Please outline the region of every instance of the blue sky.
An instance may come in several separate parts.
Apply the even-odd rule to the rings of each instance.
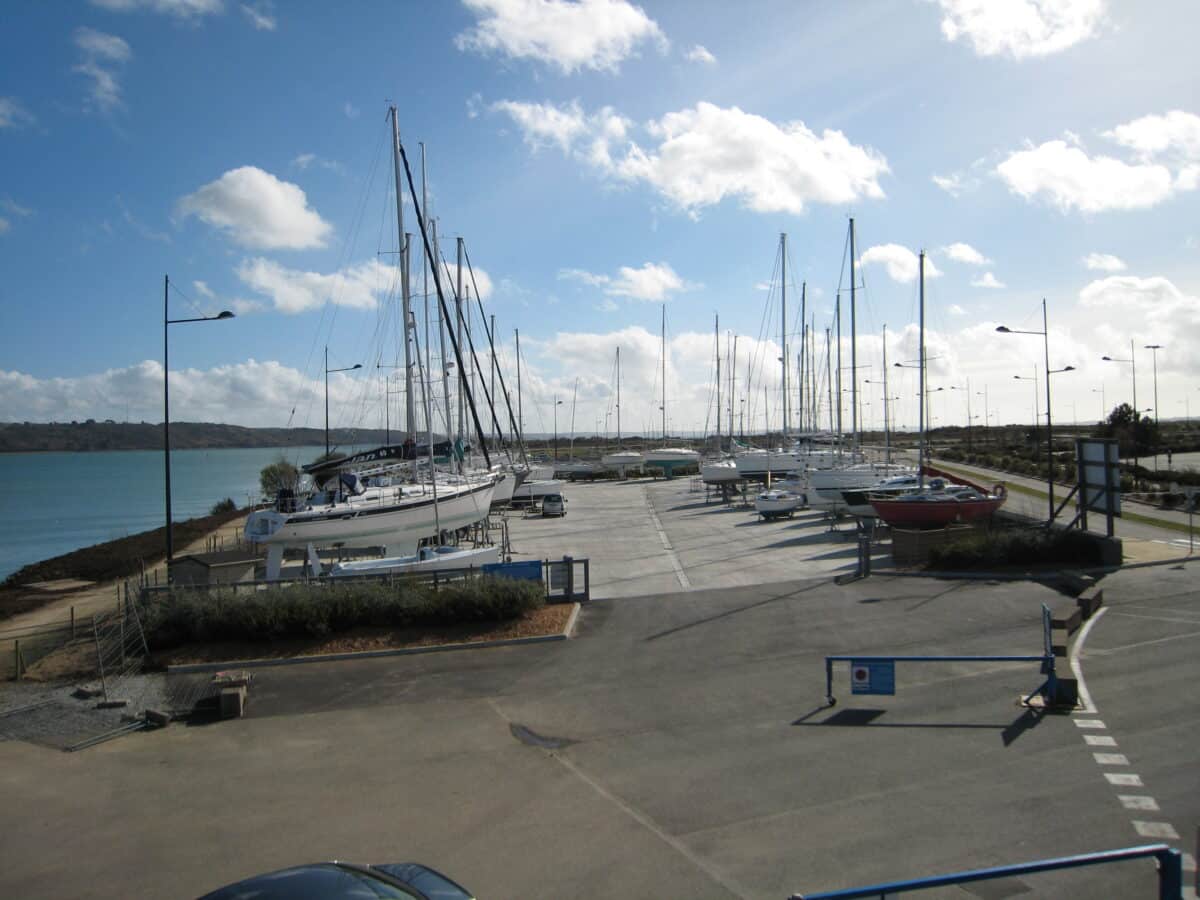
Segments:
[[[915,357],[915,250],[927,249],[930,385],[947,387],[931,403],[936,421],[965,424],[968,378],[975,417],[1001,422],[1032,419],[1032,384],[1013,379],[1043,365],[1039,338],[996,335],[995,324],[1040,330],[1040,298],[1049,299],[1052,367],[1077,367],[1054,378],[1055,421],[1088,420],[1132,394],[1129,365],[1099,360],[1136,351],[1138,406],[1154,407],[1151,344],[1158,344],[1158,407],[1163,418],[1200,412],[1195,345],[1200,337],[1200,107],[1190,42],[1200,15],[1192,2],[916,0],[836,3],[627,3],[622,0],[469,0],[463,3],[241,3],[234,0],[96,0],[11,6],[0,29],[0,271],[5,324],[0,357],[0,420],[161,419],[162,278],[171,275],[173,317],[235,309],[234,321],[171,328],[172,418],[249,424],[321,424],[324,344],[334,368],[362,361],[365,370],[331,377],[335,424],[382,425],[385,365],[396,361],[395,231],[387,105],[398,104],[402,139],[415,164],[426,143],[431,204],[449,260],[463,235],[511,367],[513,328],[522,330],[526,429],[550,431],[554,397],[565,429],[577,383],[576,431],[614,428],[612,357],[622,346],[623,429],[659,428],[659,321],[665,301],[669,329],[668,410],[671,429],[702,429],[712,417],[713,317],[739,338],[737,398],[753,422],[780,424],[778,284],[770,290],[780,232],[789,235],[789,355],[795,356],[799,284],[806,280],[821,353],[842,268],[848,217],[855,216],[862,284],[857,313],[861,379],[881,381],[880,330],[889,327],[889,361]],[[895,369],[889,391],[901,424],[916,421],[915,379]],[[882,386],[861,385],[864,421],[881,424]],[[842,322],[849,366],[849,309]]]

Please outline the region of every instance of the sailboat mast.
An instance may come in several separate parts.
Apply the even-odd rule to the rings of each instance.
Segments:
[[[662,308],[662,408],[662,429],[664,446],[666,445],[667,439],[666,384],[666,360],[667,350],[665,340],[665,302]]]
[[[850,265],[850,312],[851,334],[851,380],[852,408],[851,412],[852,426],[852,448],[857,449],[859,441],[856,349],[856,300],[855,235],[854,220],[852,216],[849,221]]]
[[[495,397],[495,383],[497,364],[495,349],[493,338],[495,330],[495,314],[490,315],[490,323],[488,331],[491,364],[490,369],[491,391],[492,396]],[[493,425],[493,440],[494,444],[499,441],[500,427],[497,423]]]
[[[720,452],[721,448],[721,379],[720,356],[719,323],[719,313],[715,318],[714,335],[715,341],[716,363],[716,411],[717,451]]]
[[[780,243],[781,265],[781,338],[782,352],[781,356],[782,370],[782,432],[785,440],[789,430],[789,392],[788,381],[787,314],[786,300],[787,290],[787,233],[781,233]]]
[[[518,424],[522,442],[524,433],[521,379],[521,359],[519,335],[519,329],[514,329],[515,335],[515,344],[517,376],[518,412]]]
[[[432,380],[430,325],[430,306],[428,280],[429,272],[428,261],[423,253],[422,257],[423,279],[423,304],[425,352],[425,369],[423,378],[429,381],[428,389],[422,381],[422,388],[426,401],[424,405],[427,418],[427,431],[432,434],[431,404],[428,397],[432,392]],[[422,201],[422,209],[428,211],[428,206],[425,161],[425,145],[423,141],[419,144],[421,153]],[[430,445],[432,449],[432,439]]]
[[[404,231],[402,182],[399,149],[398,115],[396,106],[392,105],[390,109],[395,187],[395,196],[400,253],[402,308],[404,339],[404,351],[406,422],[407,435],[411,438],[415,431],[415,400],[413,390],[413,372],[410,345],[411,298],[409,272],[410,268],[409,237]]]
[[[617,432],[616,434],[618,451],[621,447],[621,424],[620,369],[620,346],[616,347],[616,416]]]
[[[831,367],[832,356],[830,338],[830,330],[827,326],[825,330],[825,335],[827,371],[827,383],[829,399],[829,424],[830,432],[834,434],[834,411],[833,398],[834,394]],[[836,435],[839,439],[838,448],[840,452],[840,427]],[[840,408],[837,414],[840,422]]]
[[[461,348],[463,340],[462,278],[463,246],[463,239],[460,235],[456,240],[456,266],[455,309],[456,321],[454,327],[454,333]],[[461,440],[464,434],[464,390],[467,372],[460,372],[460,386],[457,399],[457,438]]]
[[[840,293],[839,291],[835,305],[836,343],[836,363],[837,425],[838,452],[840,453],[843,433],[842,408],[842,364],[841,351],[842,347],[841,324]]]
[[[805,416],[808,410],[805,401],[805,360],[807,340],[806,286],[806,280],[802,284],[801,307],[801,350],[798,356],[797,372],[798,382],[798,420],[800,431],[805,430]]]
[[[738,335],[733,335],[731,360],[729,368],[730,370],[729,409],[729,434],[732,442],[735,431],[735,418],[734,401],[736,397],[736,359]]]
[[[451,440],[450,433],[450,385],[448,371],[449,367],[446,352],[446,330],[447,326],[446,317],[443,311],[443,307],[439,303],[439,338],[444,398],[444,406],[447,431],[447,440]],[[433,248],[433,261],[430,265],[431,269],[440,264],[441,257],[438,234],[437,219],[431,219],[431,236]],[[435,286],[439,280],[438,273],[434,270]]]
[[[883,400],[885,443],[885,462],[891,464],[889,408],[890,398],[888,387],[887,342],[887,334],[886,323],[883,328],[882,354],[883,378],[883,386],[884,396]]]
[[[578,387],[578,375],[574,385],[572,402],[571,425],[571,434],[569,444],[568,459],[573,461],[573,446],[575,435],[575,418]]]
[[[925,328],[925,253],[923,249],[919,256],[919,433],[918,456],[918,486],[923,489],[924,485],[923,477],[925,457],[925,423],[926,377]]]

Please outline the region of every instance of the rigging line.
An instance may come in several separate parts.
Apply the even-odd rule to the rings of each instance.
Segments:
[[[488,324],[469,254],[469,251],[464,242],[464,255],[479,310],[480,316],[484,323],[485,330],[488,334],[489,344],[495,369],[505,401],[512,430],[521,452],[522,460],[526,459],[523,437],[518,428],[509,393],[504,379],[503,372],[496,354],[495,338],[492,327]],[[503,431],[497,422],[497,435],[503,441]],[[495,412],[493,407],[493,418],[495,418]]]
[[[427,232],[425,222],[419,202],[417,198],[407,155],[401,142],[399,147],[417,219],[420,226],[424,250],[433,270],[435,286],[438,294],[438,301],[445,317],[449,321],[449,312],[442,289],[440,279]],[[491,461],[482,427],[478,415],[473,397],[466,382],[461,350],[452,329],[447,329],[449,339],[453,347],[459,371],[460,382],[466,394],[474,424],[486,465],[490,470]]]
[[[373,185],[382,151],[384,134],[377,145],[375,156],[368,171],[368,177],[364,183],[355,217],[352,221],[352,228],[343,244],[342,259],[347,258],[349,247],[365,212],[368,197]],[[336,318],[336,306],[331,312],[329,299],[322,307],[320,320],[314,333],[302,372],[307,373],[314,367],[317,347],[321,344],[321,335],[325,334],[327,344]],[[319,402],[319,391],[306,391],[307,401],[303,421],[306,425],[310,420],[313,404]],[[306,399],[302,396],[301,401]]]

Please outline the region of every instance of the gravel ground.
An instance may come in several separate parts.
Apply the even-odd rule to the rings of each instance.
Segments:
[[[9,683],[0,688],[0,740],[18,740],[63,750],[78,742],[114,729],[129,722],[147,709],[167,709],[166,680],[163,674],[129,676],[110,689],[110,696],[129,701],[125,707],[101,710],[97,705],[103,697],[85,697],[78,694],[80,684]],[[83,686],[100,689],[98,681]]]

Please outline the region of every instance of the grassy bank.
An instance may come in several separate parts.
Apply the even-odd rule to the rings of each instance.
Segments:
[[[75,579],[98,582],[130,577],[139,573],[143,566],[151,566],[165,559],[165,526],[91,546],[25,566],[0,583],[0,617],[15,614],[9,602],[12,592],[20,593],[20,585],[60,579]],[[175,523],[173,529],[175,546],[182,548],[245,514],[248,510],[232,509],[224,512]]]

